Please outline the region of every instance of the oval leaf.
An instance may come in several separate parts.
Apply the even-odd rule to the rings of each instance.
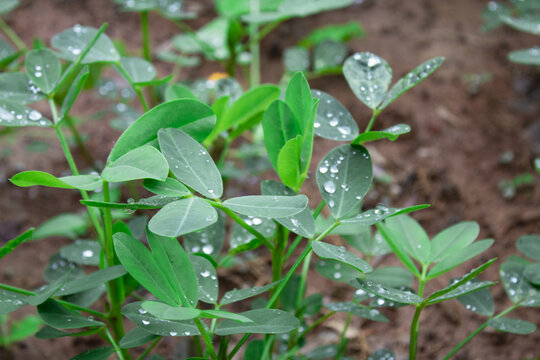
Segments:
[[[239,314],[251,320],[251,323],[240,323],[234,320],[225,320],[219,323],[216,328],[216,334],[222,336],[234,334],[256,333],[263,334],[275,334],[288,332],[297,328],[300,324],[297,318],[287,312],[275,309],[260,309],[256,310],[250,310]]]
[[[64,58],[71,61],[75,61],[88,45],[92,42],[98,31],[97,29],[91,27],[83,26],[77,24],[71,28],[67,29],[52,37],[51,42],[52,46],[59,50]],[[120,60],[120,56],[109,37],[105,34],[101,34],[97,41],[86,55],[82,61],[83,64],[88,64],[96,62],[116,62]]]
[[[307,207],[308,198],[304,195],[286,196],[273,196],[263,195],[257,196],[253,195],[229,199],[223,202],[223,205],[228,208],[243,215],[272,218],[280,218],[297,214]]]
[[[367,151],[364,147],[356,145],[342,145],[331,150],[319,163],[316,177],[319,190],[330,211],[335,218],[341,218],[359,207],[371,184],[373,176],[371,159]]]
[[[328,139],[340,141],[349,141],[355,139],[358,135],[359,130],[357,124],[350,113],[340,102],[330,95],[320,90],[311,90],[311,95],[315,98],[320,100],[318,106],[314,126],[314,131],[316,135]]]
[[[108,165],[103,171],[101,176],[105,181],[112,182],[120,182],[141,179],[154,179],[164,181],[167,177],[169,170],[167,162],[162,154],[158,150],[151,146],[142,146],[130,151]]]
[[[313,251],[321,258],[335,260],[351,266],[364,273],[367,273],[373,271],[373,268],[365,261],[354,254],[348,251],[342,246],[340,247],[330,244],[319,241],[317,241],[312,244]]]
[[[89,319],[71,311],[53,300],[48,300],[37,307],[38,314],[45,323],[46,324],[54,328],[61,329],[75,329],[85,327],[105,326],[105,324],[101,322]]]
[[[492,319],[488,320],[488,325],[500,331],[505,332],[523,335],[527,335],[536,331],[536,325],[530,322],[524,320],[508,318],[500,318]]]
[[[134,57],[122,57],[120,60],[120,65],[126,73],[129,78],[130,82],[135,84],[140,83],[148,82],[153,80],[156,76],[156,70],[153,65],[149,62],[143,59]]]
[[[354,144],[360,144],[381,139],[387,139],[391,141],[395,141],[399,136],[410,132],[411,129],[409,125],[405,124],[398,124],[389,128],[379,131],[371,131],[365,132],[357,136],[351,143]]]
[[[24,105],[38,101],[44,98],[44,96],[40,88],[35,85],[30,79],[26,73],[18,72],[8,72],[0,74],[0,99]]]
[[[28,53],[25,60],[25,68],[28,75],[33,83],[40,88],[44,93],[49,94],[53,91],[60,79],[61,75],[61,63],[55,54],[50,50],[46,48],[43,48],[38,50],[34,50]]]
[[[210,304],[214,304],[217,302],[218,294],[218,284],[216,271],[214,267],[210,261],[206,259],[201,256],[192,255],[190,257],[197,280],[199,293],[199,300]]]
[[[365,281],[360,279],[355,279],[357,280],[351,281],[351,285],[376,295],[385,299],[400,303],[409,304],[420,304],[423,300],[421,297],[411,292],[396,289],[385,286],[379,283],[374,282],[369,280]]]
[[[13,176],[10,180],[13,184],[22,187],[39,186],[37,185],[56,188],[71,189],[78,189],[88,191],[93,191],[99,189],[101,186],[101,180],[99,176],[95,175],[83,175],[69,176],[58,178],[45,172],[37,171],[24,171]]]
[[[43,127],[52,127],[52,122],[44,117],[41,113],[36,110],[31,109],[23,105],[13,102],[5,100],[0,100],[0,126],[13,127],[26,127],[30,126]]]
[[[168,178],[162,181],[151,179],[144,179],[143,184],[144,188],[153,193],[159,195],[170,197],[181,197],[186,196],[191,194],[188,188],[177,180],[173,178]]]

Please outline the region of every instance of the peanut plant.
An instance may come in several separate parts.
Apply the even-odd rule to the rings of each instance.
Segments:
[[[373,165],[366,143],[386,139],[393,141],[412,130],[408,124],[398,124],[386,129],[374,130],[376,119],[387,106],[430,75],[443,63],[442,57],[427,60],[391,86],[392,70],[384,59],[366,51],[345,58],[342,73],[357,98],[373,112],[362,132],[352,114],[333,96],[310,87],[303,71],[289,73],[284,88],[251,80],[251,88],[242,94],[216,91],[206,104],[168,77],[157,79],[149,47],[143,46],[144,58],[123,56],[105,33],[106,24],[99,29],[77,25],[53,36],[50,49],[43,44],[25,53],[24,70],[0,73],[0,127],[38,127],[42,131],[54,130],[70,169],[70,175],[61,176],[33,169],[13,175],[10,182],[19,187],[42,186],[80,192],[82,213],[61,214],[8,242],[0,251],[0,260],[23,243],[58,235],[74,240],[52,256],[43,276],[46,284],[31,291],[0,283],[0,313],[2,317],[24,306],[35,306],[43,326],[34,336],[45,340],[68,336],[100,336],[106,345],[86,351],[75,358],[106,359],[115,354],[120,359],[146,359],[165,337],[192,338],[195,350],[189,359],[283,359],[346,359],[347,341],[345,334],[353,315],[373,321],[388,321],[380,308],[413,305],[416,310],[411,322],[410,359],[416,359],[420,314],[425,307],[454,298],[490,319],[448,354],[449,358],[487,325],[502,331],[526,333],[536,330],[532,323],[502,317],[519,306],[536,306],[539,300],[536,265],[514,257],[501,266],[501,278],[514,305],[493,317],[493,302],[486,290],[495,283],[475,279],[496,260],[491,260],[450,282],[449,286],[428,295],[423,293],[426,283],[485,251],[494,240],[475,241],[479,231],[476,222],[462,222],[440,232],[431,241],[419,224],[405,214],[429,207],[423,204],[402,208],[382,205],[366,210],[362,204],[373,183]],[[90,68],[96,64],[112,66],[130,85],[144,111],[118,138],[99,171],[81,171],[63,134],[73,107],[90,76]],[[229,197],[225,180],[229,150],[238,137],[263,144],[270,165],[281,180],[260,180],[260,194]],[[247,252],[259,257],[266,252],[271,258],[271,281],[264,285],[221,292],[218,271],[236,261],[245,261]],[[241,2],[245,21],[252,24],[277,23],[289,17],[305,15],[350,2],[286,1],[262,12],[257,1]],[[354,296],[349,302],[323,304],[323,294],[306,295],[313,252],[320,259],[314,267],[325,277],[349,283]],[[312,331],[339,311],[348,315],[338,344],[305,350]],[[141,12],[142,32],[148,34],[148,11],[155,10],[174,20],[184,17],[172,1],[124,1],[122,5]],[[313,164],[313,150],[316,136],[343,143],[330,150],[318,164]],[[373,267],[372,257],[393,252],[405,267]],[[519,249],[538,261],[538,237],[530,236],[518,242]],[[3,346],[16,339],[17,323],[7,332],[7,322],[2,321]],[[303,193],[303,184],[310,175],[319,188],[319,195]],[[27,105],[41,101],[49,105],[50,118]],[[370,359],[394,358],[390,350],[380,349]],[[330,235],[340,235],[348,247],[334,245]],[[133,197],[123,201],[121,189],[125,186]],[[246,300],[251,300],[251,310],[237,312],[238,302],[247,310]],[[168,83],[165,93],[158,91]],[[413,289],[414,277],[419,285]]]

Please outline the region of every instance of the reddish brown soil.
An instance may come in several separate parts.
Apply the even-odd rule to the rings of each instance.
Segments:
[[[446,56],[446,62],[435,74],[384,111],[376,124],[377,129],[400,123],[411,124],[412,132],[393,143],[381,141],[370,146],[377,165],[395,178],[393,185],[376,187],[377,195],[371,199],[369,206],[387,196],[395,206],[429,202],[432,207],[415,215],[432,235],[449,225],[462,220],[477,220],[482,228],[481,237],[496,239],[495,245],[478,259],[470,262],[459,270],[464,271],[492,257],[498,257],[500,262],[516,251],[514,244],[520,235],[540,232],[540,194],[537,176],[536,185],[520,190],[513,200],[504,200],[498,189],[498,182],[532,170],[533,148],[539,146],[539,74],[534,68],[510,64],[506,57],[508,51],[536,45],[538,38],[502,28],[487,34],[480,33],[481,21],[480,14],[487,1],[370,0],[345,10],[288,22],[282,25],[263,41],[263,81],[277,82],[282,74],[281,51],[317,26],[354,20],[361,21],[368,37],[352,42],[350,51],[370,51],[387,59],[397,79],[426,59],[436,56]],[[50,133],[46,138],[34,131],[21,132],[13,144],[1,138],[0,147],[14,150],[0,161],[0,244],[56,214],[66,211],[81,211],[76,194],[48,189],[23,189],[12,186],[6,179],[22,169],[46,170],[58,174],[67,169],[61,150]],[[46,42],[56,33],[76,23],[98,27],[109,21],[108,36],[125,40],[132,50],[140,47],[138,18],[134,14],[119,13],[109,0],[78,1],[58,0],[34,1],[28,0],[7,19],[28,45],[35,36]],[[439,359],[484,320],[466,311],[455,300],[428,308],[420,320],[419,359]],[[351,327],[349,353],[353,358],[366,359],[366,353],[382,347],[393,349],[401,360],[407,356],[408,333],[412,310],[404,308],[384,311],[391,319],[390,323],[375,323],[354,319]],[[24,245],[2,260],[0,282],[31,289],[43,284],[41,273],[50,257],[66,240],[48,239]],[[539,335],[519,336],[487,330],[456,355],[455,359],[520,359],[540,356]],[[14,359],[64,359],[98,345],[99,341],[69,338],[50,341],[31,339],[14,346]],[[341,76],[311,80],[311,86],[331,93],[348,107],[362,129],[367,123],[369,113],[350,91]],[[109,129],[105,120],[85,122],[80,128],[89,136],[88,144],[98,159],[104,160],[118,133]],[[348,299],[349,288],[323,279],[313,272],[308,292],[324,292],[326,301]],[[161,44],[177,32],[175,25],[151,15],[153,45]],[[332,343],[337,340],[344,319],[337,317],[317,333],[312,344]],[[108,103],[91,94],[85,94],[77,104],[77,112],[83,117],[108,107]],[[169,358],[184,358],[185,341],[175,338],[164,341],[158,351]],[[480,87],[476,95],[469,94],[463,75],[490,72],[492,80]],[[27,153],[24,146],[36,137],[52,145],[45,154]],[[197,28],[213,16],[212,6],[195,3],[201,17],[192,24]],[[513,315],[540,325],[540,312],[525,308]],[[497,312],[509,305],[501,285],[493,289]],[[219,69],[216,65],[204,65],[182,75],[192,79]],[[315,163],[337,143],[319,139],[316,146]],[[244,277],[247,270],[237,269],[226,282],[240,286],[242,281],[256,280],[253,276]],[[514,151],[515,159],[511,164],[501,165],[498,158],[505,151]],[[318,196],[313,178],[306,183],[306,192]],[[482,278],[496,280],[498,266],[494,266]],[[428,291],[446,285],[449,276],[429,286]],[[233,191],[256,191],[256,186],[246,184]],[[165,65],[159,68],[161,75],[167,75],[171,68]],[[377,260],[388,264],[397,264],[392,257]],[[256,267],[258,275],[267,276],[263,268]],[[14,315],[18,318],[29,311],[24,309]]]

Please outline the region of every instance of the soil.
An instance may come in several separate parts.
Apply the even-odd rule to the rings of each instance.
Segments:
[[[444,56],[447,60],[436,73],[398,100],[380,115],[375,128],[383,128],[399,123],[411,124],[412,132],[394,142],[379,141],[369,146],[378,171],[391,175],[393,179],[390,185],[379,184],[366,206],[385,200],[395,207],[429,202],[431,208],[414,214],[431,236],[449,225],[464,220],[476,220],[481,226],[481,238],[495,238],[495,244],[485,253],[428,287],[428,291],[445,285],[449,279],[493,257],[499,257],[499,264],[516,251],[515,242],[521,235],[540,232],[540,188],[537,175],[534,184],[518,190],[514,199],[506,200],[500,193],[498,183],[523,173],[533,173],[532,160],[540,155],[540,75],[536,69],[511,63],[506,59],[509,51],[537,45],[539,38],[504,28],[487,33],[481,33],[481,12],[488,1],[364,0],[345,10],[285,22],[262,42],[263,82],[278,82],[282,74],[281,53],[317,26],[356,20],[361,22],[368,36],[350,43],[350,51],[370,51],[386,59],[392,67],[395,80],[429,57]],[[16,172],[28,169],[43,170],[59,174],[67,169],[61,150],[51,135],[22,130],[16,138],[1,139],[0,146],[12,152],[3,156],[0,166],[0,245],[31,226],[36,226],[52,216],[67,211],[81,211],[76,194],[52,189],[14,187],[6,180]],[[130,49],[138,49],[141,44],[138,18],[134,13],[120,13],[110,0],[27,0],[6,19],[28,45],[35,36],[48,43],[53,35],[76,23],[98,27],[105,22],[109,22],[108,35],[125,41]],[[454,300],[426,309],[420,321],[419,359],[439,359],[485,320],[467,311]],[[375,323],[354,318],[351,327],[348,355],[356,359],[365,359],[369,353],[382,347],[392,349],[399,359],[406,358],[412,309],[384,310],[391,323]],[[67,240],[52,238],[23,245],[2,261],[0,282],[31,289],[43,284],[41,275],[50,257]],[[457,354],[456,359],[521,359],[540,357],[539,335],[518,336],[487,329]],[[28,339],[13,346],[14,359],[65,359],[100,344],[100,339],[65,338],[54,340]],[[334,95],[349,109],[363,129],[371,115],[354,96],[340,75],[311,80],[310,85]],[[97,159],[104,160],[119,133],[109,129],[106,119],[84,121],[79,127],[88,137],[87,144]],[[239,286],[257,281],[268,281],[268,258],[264,254],[260,260],[224,273],[226,286]],[[314,281],[309,283],[308,293],[323,292],[326,302],[350,299],[349,287],[331,282],[312,272]],[[164,43],[178,30],[173,24],[151,14],[151,34],[154,48]],[[337,342],[345,318],[337,316],[315,334],[312,343],[318,345]],[[111,105],[94,94],[87,93],[77,102],[75,113],[84,118]],[[168,358],[185,358],[186,343],[181,337],[164,340],[157,351]],[[214,14],[210,3],[190,1],[201,17],[189,23],[196,28],[209,21]],[[193,79],[221,69],[215,64],[206,64],[183,73],[183,77]],[[318,138],[314,156],[314,164],[337,143]],[[497,312],[507,307],[509,303],[501,284],[493,288]],[[540,325],[540,312],[522,308],[513,315]],[[27,152],[25,147],[35,139],[49,143],[50,147],[44,154]],[[258,187],[249,181],[234,183],[231,192],[255,193]],[[491,76],[486,83],[473,86],[464,78],[487,73]],[[317,189],[313,177],[305,184],[305,192],[312,195],[317,204]],[[511,150],[515,159],[507,164],[500,163],[500,155]],[[496,281],[498,266],[494,266],[482,278]],[[376,259],[381,264],[398,264],[392,256]],[[158,68],[161,76],[168,75],[172,68],[164,64]],[[26,308],[15,313],[14,317],[19,318],[31,311]],[[76,157],[78,163],[87,165],[81,156]]]

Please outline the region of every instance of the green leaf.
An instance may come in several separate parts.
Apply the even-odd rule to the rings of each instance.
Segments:
[[[149,82],[153,80],[156,76],[156,70],[153,65],[149,62],[143,59],[134,57],[122,57],[120,60],[120,65],[125,71],[129,77],[130,82],[136,84],[140,83]]]
[[[475,282],[469,281],[451,291],[428,302],[429,305],[433,304],[451,299],[457,298],[463,295],[469,294],[479,290],[485,289],[488,287],[495,285],[495,282],[485,281],[481,281]]]
[[[489,289],[485,288],[457,297],[457,299],[466,309],[485,316],[492,316],[494,312],[494,302],[493,297]],[[473,278],[472,282],[478,282],[479,280]]]
[[[198,300],[211,304],[217,303],[218,295],[218,284],[216,270],[210,261],[201,256],[191,255],[190,258],[195,274],[198,287]]]
[[[442,65],[444,61],[444,57],[437,57],[426,61],[410,72],[393,85],[389,92],[385,96],[382,103],[378,108],[379,110],[383,109],[404,93],[421,82]]]
[[[103,171],[101,176],[105,181],[112,182],[120,182],[141,179],[153,179],[163,181],[167,178],[169,168],[165,157],[155,148],[151,146],[142,146],[132,150],[107,165]]]
[[[478,241],[472,244],[454,252],[447,256],[440,262],[433,266],[428,273],[428,278],[433,278],[441,275],[457,266],[466,261],[480,254],[486,250],[494,243],[494,239],[487,239],[485,240]]]
[[[524,275],[529,282],[536,285],[540,285],[540,263],[532,263],[534,264],[530,264],[525,268]]]
[[[25,63],[26,73],[34,84],[41,89],[44,93],[49,94],[54,90],[60,79],[61,75],[61,64],[55,53],[46,48],[30,51],[26,56]]]
[[[137,326],[152,334],[163,336],[192,336],[201,335],[195,324],[191,321],[183,321],[161,320],[151,315],[141,307],[142,302],[134,302],[127,305],[122,308],[122,314],[125,316]]]
[[[530,334],[536,331],[537,328],[535,324],[524,320],[509,318],[503,318],[494,318],[488,320],[488,326],[495,328],[497,330],[510,333],[524,335]]]
[[[11,44],[4,40],[5,39],[0,39],[0,68],[5,68],[7,67],[20,56],[25,52],[21,50],[19,51],[15,51]]]
[[[324,259],[329,259],[338,261],[351,266],[364,273],[367,273],[373,271],[373,268],[366,262],[354,254],[346,250],[343,246],[339,247],[331,244],[325,243],[321,241],[317,241],[312,244],[313,251],[320,257]]]
[[[285,68],[285,72],[292,74],[299,71],[308,71],[310,66],[310,55],[308,50],[304,48],[295,46],[296,47],[290,47],[285,49],[283,53],[283,63]]]
[[[85,233],[88,224],[86,216],[73,213],[65,213],[49,219],[43,223],[37,228],[32,237],[33,240],[39,239],[52,236],[64,236],[70,238],[75,238]]]
[[[455,281],[449,286],[443,289],[437,291],[431,294],[427,299],[430,303],[434,303],[439,301],[439,299],[443,299],[452,298],[449,294],[459,294],[456,296],[459,296],[467,293],[471,291],[464,291],[470,288],[474,289],[475,287],[480,288],[493,285],[495,283],[487,282],[472,282],[473,279],[483,272],[498,259],[494,258],[486,262],[480,266],[471,270],[471,271]],[[462,293],[458,288],[465,289]]]
[[[303,181],[301,159],[301,148],[303,139],[301,135],[299,135],[295,138],[288,140],[280,150],[277,159],[277,172],[284,184],[290,187],[299,188]]]
[[[70,280],[63,285],[58,292],[55,293],[56,296],[63,296],[78,293],[98,287],[100,285],[123,276],[127,273],[123,266],[119,265],[108,267],[87,275],[83,275]]]
[[[53,339],[62,337],[73,336],[85,336],[94,334],[103,330],[100,328],[92,328],[87,330],[75,332],[65,332],[49,326],[43,326],[34,336],[39,339]]]
[[[76,313],[69,310],[65,307],[53,300],[48,300],[37,307],[38,313],[44,323],[54,328],[61,329],[75,329],[83,327],[92,327],[99,326],[97,327],[105,326],[104,323],[97,321],[88,319]]]
[[[134,348],[137,347],[142,346],[158,338],[158,335],[152,334],[146,331],[139,327],[135,327],[125,335],[119,342],[119,346],[124,349]]]
[[[304,134],[307,127],[308,123],[312,118],[312,97],[307,80],[302,72],[297,72],[290,78],[285,94],[285,101],[294,115],[294,116],[298,122],[300,130],[300,134]]]
[[[274,85],[261,85],[244,93],[231,107],[227,109],[223,116],[218,121],[215,128],[212,133],[206,141],[207,143],[211,143],[220,133],[224,131],[248,122],[252,119],[262,114],[266,109],[279,95],[280,91],[278,87]]]
[[[527,17],[522,17],[518,18],[511,16],[504,16],[504,14],[501,18],[502,22],[511,27],[517,30],[537,35],[540,35],[540,27],[538,26],[539,22],[538,17],[533,16]]]
[[[152,179],[146,179],[142,182],[145,189],[155,194],[170,197],[182,197],[190,195],[191,193],[188,188],[177,180],[173,178],[166,178],[165,181],[161,181]]]
[[[99,257],[101,253],[101,245],[99,245],[99,242],[92,240],[75,240],[74,244],[67,245],[61,248],[60,249],[60,255],[64,258],[77,264],[84,265],[88,265],[99,266]]]
[[[146,310],[151,314],[159,319],[164,320],[188,320],[193,319],[199,317],[201,311],[190,307],[173,307],[161,302],[153,301],[144,301],[141,305],[142,309]]]
[[[158,236],[150,231],[147,231],[147,238],[152,251],[152,256],[162,273],[172,286],[176,293],[180,299],[182,305],[191,307],[196,305],[199,297],[197,280],[194,268],[188,255],[179,243],[177,239]]]
[[[162,272],[156,260],[142,243],[130,236],[124,233],[116,233],[113,236],[116,253],[121,263],[130,275],[134,277],[140,284],[157,297],[172,306],[179,306],[181,302],[174,288],[170,283],[168,278]]]
[[[243,360],[257,360],[261,359],[264,355],[264,347],[265,349],[264,341],[263,339],[259,339],[257,340],[253,340],[248,343],[246,347],[244,356]]]
[[[363,274],[351,266],[347,265],[342,262],[335,260],[321,260],[316,263],[316,270],[323,276],[331,280],[341,282],[348,282],[357,278]]]
[[[540,235],[522,235],[518,240],[516,244],[517,248],[525,255],[530,258],[535,260],[540,261]]]
[[[317,108],[314,129],[315,134],[321,137],[328,139],[340,141],[349,141],[354,139],[358,136],[359,128],[349,111],[336,99],[330,95],[320,90],[311,90],[311,95],[315,98],[320,100]]]
[[[370,280],[357,279],[350,282],[351,285],[357,288],[359,288],[376,295],[382,298],[393,301],[398,303],[409,304],[420,304],[423,300],[421,297],[409,291],[400,290],[385,286],[379,283],[374,282]]]
[[[144,198],[137,201],[132,202],[128,199],[129,203],[119,203],[109,202],[90,200],[82,200],[80,201],[82,205],[93,207],[120,209],[138,210],[141,209],[159,209],[172,202],[179,199],[176,197],[168,197],[160,195],[156,195],[149,198]]]
[[[375,321],[384,322],[390,321],[376,309],[371,309],[368,307],[356,304],[352,302],[338,302],[334,303],[329,303],[324,306],[332,311],[341,312],[345,312],[359,317],[364,318]]]
[[[359,226],[354,226],[358,229],[358,232],[352,235],[345,234],[341,235],[346,242],[367,256],[371,256],[384,255],[390,253],[392,250],[379,232],[377,232],[372,236],[370,227],[361,225]],[[347,224],[341,224],[341,228],[347,227]],[[333,230],[340,231],[339,226]]]
[[[480,230],[479,225],[475,222],[461,222],[459,223],[447,228],[436,235],[431,242],[431,253],[430,262],[438,262],[449,256],[456,251],[460,250],[474,242],[478,235]]]
[[[197,231],[184,235],[184,246],[188,253],[202,253],[214,257],[214,258],[218,256],[224,243],[226,233],[225,222],[225,218],[221,211],[217,211],[218,217],[217,221],[213,224]]]
[[[531,47],[533,48],[519,50],[510,52],[508,55],[509,60],[512,62],[527,65],[540,66],[540,48],[536,47]]]
[[[12,252],[14,249],[27,240],[31,239],[33,234],[35,230],[34,228],[31,228],[15,238],[8,241],[5,245],[0,248],[0,259]]]
[[[92,27],[82,26],[77,24],[71,28],[67,29],[60,33],[55,35],[51,40],[52,46],[59,50],[62,56],[69,61],[75,61],[97,34],[98,30]],[[120,56],[109,37],[105,34],[101,34],[97,41],[86,55],[82,61],[83,65],[97,62],[119,62]]]
[[[314,72],[321,74],[334,71],[339,74],[341,74],[341,66],[343,62],[348,54],[348,50],[346,44],[340,41],[328,39],[317,44],[314,49],[313,54],[314,59],[313,62]]]
[[[394,354],[389,350],[385,349],[379,349],[371,354],[368,359],[369,360],[396,360],[396,358]]]
[[[0,74],[0,98],[6,100],[20,104],[29,104],[43,99],[44,95],[41,91],[30,79],[26,73],[18,72],[6,72]]]
[[[297,318],[287,312],[275,309],[258,309],[244,312],[239,314],[253,321],[250,323],[240,323],[234,320],[224,320],[217,325],[215,333],[218,335],[222,336],[234,334],[255,333],[266,334],[275,334],[288,332],[294,330],[299,326],[299,322]]]
[[[0,315],[8,314],[26,305],[29,298],[29,296],[20,294],[6,290],[0,288]]]
[[[368,152],[364,147],[358,146],[342,145],[331,150],[319,163],[316,178],[319,190],[330,211],[335,218],[342,218],[354,210],[358,209],[371,184],[373,175],[371,159]]]
[[[521,258],[513,256],[501,265],[500,270],[500,277],[508,296],[513,303],[518,303],[522,306],[533,306],[537,307],[540,306],[540,291],[529,282],[524,276],[524,272],[529,263],[529,262]]]
[[[343,24],[333,24],[317,28],[305,37],[299,41],[299,45],[306,48],[312,47],[324,40],[332,40],[336,41],[347,42],[355,38],[359,38],[364,37],[365,33],[359,22],[355,21],[353,21]]]
[[[226,292],[221,300],[220,305],[222,306],[237,302],[246,299],[256,296],[268,291],[277,285],[280,282],[275,282],[259,287],[255,286],[255,287],[240,289],[236,289]]]
[[[289,140],[294,139],[301,133],[300,125],[288,105],[283,101],[278,99],[271,103],[264,113],[263,116],[262,122],[265,146],[270,160],[277,173],[278,171],[278,157],[281,150]]]
[[[5,0],[0,3],[0,15],[6,14],[10,12],[18,6],[19,6],[20,2],[20,0]]]
[[[385,227],[393,239],[393,242],[397,243],[406,250],[408,254],[422,263],[425,264],[429,263],[430,259],[431,245],[427,234],[417,221],[406,215],[404,215],[391,217],[385,221]]]
[[[277,10],[278,11],[253,13],[243,16],[242,19],[247,22],[262,23],[270,22],[287,19],[293,17],[304,17],[326,11],[345,7],[351,4],[353,0],[313,0],[309,1],[291,0],[283,0],[280,4]]]
[[[179,99],[190,99],[197,100],[196,96],[193,93],[189,88],[179,83],[175,83],[177,84],[172,84],[168,85],[165,91],[165,100],[168,101]]]
[[[297,214],[289,217],[276,218],[275,220],[291,231],[306,238],[312,238],[315,234],[316,230],[315,226],[315,222],[311,213],[308,207]],[[264,195],[289,196],[294,196],[297,194],[291,189],[279,182],[274,180],[265,180],[261,182],[261,193]]]
[[[254,236],[254,235],[238,224],[234,223],[230,241],[230,254],[235,254],[254,249],[261,245],[261,241]],[[250,226],[267,238],[271,238],[274,234],[276,229],[276,224],[271,218],[262,218],[251,216],[240,215],[241,218]]]
[[[25,339],[33,335],[38,331],[40,326],[42,325],[42,320],[38,317],[33,315],[29,315],[20,321],[13,321],[10,329],[8,334],[3,334],[3,340],[4,344],[14,343]]]
[[[68,279],[72,279],[84,275],[84,271],[76,264],[65,259],[60,256],[60,254],[56,253],[51,256],[48,264],[43,275],[44,279],[49,283],[51,283],[58,279],[64,277],[69,272]]]
[[[351,143],[354,144],[360,144],[381,139],[387,139],[391,141],[395,141],[399,136],[410,132],[411,129],[409,125],[405,124],[398,124],[389,128],[379,131],[371,131],[365,132],[357,136]]]
[[[345,61],[343,67],[343,73],[350,87],[357,98],[370,108],[375,110],[383,101],[387,95],[386,94],[392,78],[392,71],[386,60],[368,52],[356,53]]]
[[[200,317],[205,318],[210,318],[212,319],[217,318],[221,318],[228,319],[236,321],[243,323],[250,323],[254,321],[242,315],[241,315],[221,310],[202,310],[201,313]]]
[[[191,197],[169,203],[160,210],[149,222],[149,229],[156,234],[171,237],[177,237],[181,235],[193,232],[214,224],[219,219],[216,210],[210,205],[200,198],[196,197]]]
[[[79,354],[72,358],[70,359],[73,360],[104,360],[108,359],[114,352],[114,350],[111,346],[107,346],[105,347],[101,347],[89,350],[87,350]]]
[[[383,284],[383,285],[395,288],[398,288],[402,286],[411,287],[413,282],[414,276],[408,271],[400,267],[380,267],[375,269],[371,272],[366,275],[366,279],[374,282]]]
[[[113,148],[109,156],[108,162],[114,161],[131,150],[146,144],[157,144],[158,131],[163,128],[174,128],[181,129],[198,141],[203,141],[211,132],[215,124],[215,117],[210,107],[196,100],[186,99],[179,99],[164,103],[153,108],[144,114],[128,127],[119,138]]]
[[[89,72],[89,66],[84,66],[79,72],[77,76],[73,81],[63,101],[59,114],[59,119],[64,119],[69,112],[85,85],[90,73]]]
[[[415,211],[425,209],[431,205],[426,204],[422,204],[404,208],[389,208],[385,206],[381,205],[377,206],[375,209],[371,209],[360,213],[353,217],[346,218],[339,221],[343,224],[353,224],[367,226],[375,224],[383,220],[391,217],[400,215]]]
[[[486,32],[492,30],[496,28],[502,24],[501,18],[506,15],[512,16],[513,10],[506,4],[493,1],[494,2],[489,2],[482,13],[482,18],[484,22],[482,26],[482,31]]]
[[[95,191],[101,187],[101,178],[97,175],[85,175],[67,176],[58,178],[48,173],[40,171],[24,171],[13,176],[10,180],[13,184],[20,187],[41,186],[66,189],[76,189],[88,191]]]
[[[205,148],[183,131],[171,128],[159,130],[159,144],[173,174],[182,182],[206,197],[215,199],[221,197],[223,193],[223,185],[220,173],[212,159]]]
[[[226,207],[241,214],[251,216],[257,217],[280,218],[297,214],[306,208],[308,200],[305,195],[285,196],[253,195],[251,196],[246,196],[233,198],[225,200],[222,204]]]
[[[31,109],[23,105],[7,100],[0,100],[0,126],[13,127],[26,127],[30,126],[43,127],[52,127],[52,122],[46,118],[39,112],[36,110]],[[9,99],[14,100],[10,96]]]
[[[48,285],[44,285],[37,290],[34,295],[29,297],[26,301],[29,305],[35,306],[39,305],[43,303],[61,288],[65,283],[69,275],[68,271],[64,276],[60,277],[52,282]]]

